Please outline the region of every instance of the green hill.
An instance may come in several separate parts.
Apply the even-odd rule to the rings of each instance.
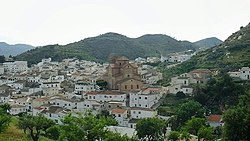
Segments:
[[[189,60],[173,68],[169,69],[166,68],[164,63],[160,65],[160,69],[163,71],[164,75],[164,81],[168,82],[170,77],[196,69],[201,68],[214,69],[218,69],[225,72],[234,70],[238,70],[240,68],[244,66],[250,66],[250,24],[247,25],[247,26],[239,28],[241,29],[230,36],[224,42],[219,45],[198,53],[198,54],[194,56]]]
[[[183,42],[184,41],[178,41],[166,35],[157,34],[151,35],[145,35],[138,38],[129,38],[123,35],[115,33],[107,33],[95,37],[87,38],[83,40],[65,45],[49,45],[33,49],[17,56],[16,55],[16,60],[26,60],[30,63],[28,64],[40,62],[44,58],[50,57],[54,60],[59,61],[62,59],[67,58],[76,57],[80,59],[99,61],[103,62],[108,60],[109,57],[115,55],[124,55],[130,59],[134,59],[138,57],[157,56],[163,55],[174,52],[185,51],[190,49],[194,50],[197,46],[192,43],[187,41]]]
[[[196,50],[205,50],[212,47],[216,46],[222,43],[222,42],[224,42],[219,39],[215,37],[210,37],[212,38],[207,38],[194,42],[194,44],[196,44],[198,46],[200,47]]]
[[[12,56],[20,54],[29,50],[35,47],[28,45],[24,44],[20,44],[10,45],[4,42],[0,42],[0,55],[2,55],[7,56],[12,55]]]

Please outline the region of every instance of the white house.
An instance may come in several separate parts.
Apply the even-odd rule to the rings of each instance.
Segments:
[[[93,100],[95,100],[99,102],[106,102],[115,101],[119,101],[123,103],[123,106],[126,106],[127,94],[119,91],[102,91],[98,92],[92,91],[94,92],[90,92],[86,94],[86,99]]]
[[[76,109],[77,107],[77,101],[69,99],[63,98],[56,98],[51,100],[50,99],[50,103],[53,103],[54,105],[68,109]]]
[[[32,111],[33,107],[32,104],[33,98],[29,97],[21,97],[23,98],[19,98],[15,99],[15,103],[19,105],[25,106],[28,111]]]
[[[15,104],[13,105],[11,105],[10,114],[12,115],[16,115],[20,113],[26,112],[27,111],[27,107],[23,105]]]
[[[149,108],[144,108],[132,107],[130,110],[130,114],[132,119],[136,119],[147,118],[155,117],[157,115],[157,111]]]
[[[240,69],[240,78],[243,80],[250,80],[250,68],[248,67],[242,67],[244,68]]]
[[[42,83],[41,87],[43,91],[44,94],[47,95],[55,95],[59,93],[60,85],[60,83],[58,82],[45,82],[43,83]]]
[[[85,94],[87,92],[95,91],[95,84],[92,83],[78,82],[76,83],[75,84],[75,92],[79,94]]]
[[[10,100],[11,94],[10,87],[6,85],[1,85],[0,88],[0,103],[6,103]]]
[[[64,81],[64,76],[62,75],[58,75],[54,76],[51,76],[51,82],[59,82],[60,83]]]
[[[137,93],[130,93],[130,104],[129,102],[130,107],[136,107],[147,108],[151,108],[154,104],[158,102],[158,100],[162,97],[161,88],[147,88],[145,89],[144,89]]]
[[[28,69],[27,62],[28,61],[15,61],[13,62],[4,62],[3,65],[5,72],[12,73],[20,72],[22,71],[26,71]]]
[[[62,124],[61,119],[65,117],[71,110],[65,109],[61,107],[57,106],[50,106],[49,108],[42,111],[41,113],[47,117],[48,118],[53,120],[58,124]]]
[[[211,115],[207,117],[207,123],[212,127],[218,127],[219,125],[219,127],[223,125],[222,119],[222,115]]]
[[[116,108],[117,109],[112,109],[110,113],[113,115],[114,115],[115,120],[117,121],[119,126],[128,126],[128,110],[124,109]]]
[[[80,112],[85,112],[87,110],[91,110],[97,113],[102,108],[103,104],[103,103],[93,100],[88,100],[87,99],[83,100],[77,101],[77,106],[76,110],[73,111]]]

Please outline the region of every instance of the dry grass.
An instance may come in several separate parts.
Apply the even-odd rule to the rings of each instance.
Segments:
[[[14,117],[12,117],[12,121],[11,121],[10,125],[6,131],[0,134],[0,141],[32,141],[32,140],[28,135],[23,132],[23,130],[18,129],[16,125],[17,121],[18,120]],[[44,137],[40,137],[39,141],[51,141],[51,140]]]

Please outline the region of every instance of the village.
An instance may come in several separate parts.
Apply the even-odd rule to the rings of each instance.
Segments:
[[[171,84],[167,87],[162,87],[156,83],[162,79],[162,74],[154,67],[144,63],[153,63],[159,61],[182,62],[184,58],[177,60],[171,60],[172,57],[168,60],[162,58],[153,57],[145,59],[143,58],[138,58],[134,60],[130,60],[125,57],[112,57],[109,63],[99,63],[83,60],[79,60],[75,58],[69,59],[65,59],[60,62],[55,62],[50,58],[43,59],[38,63],[28,68],[27,61],[18,61],[6,62],[0,65],[0,104],[7,103],[11,105],[10,114],[15,115],[25,112],[27,112],[33,115],[42,114],[48,118],[54,120],[57,124],[61,124],[61,119],[68,114],[73,114],[88,112],[96,114],[106,111],[111,115],[113,115],[119,126],[134,129],[138,120],[143,118],[158,117],[165,118],[157,114],[157,108],[160,104],[161,100],[168,94],[174,94],[181,92],[191,96],[193,91],[192,84],[204,84],[209,80],[211,76],[217,73],[216,70],[199,69],[171,78]],[[250,72],[249,68],[244,67],[237,72],[229,72],[230,77],[239,78],[244,80],[249,78]],[[210,115],[207,122],[213,127],[222,126],[221,115]]]

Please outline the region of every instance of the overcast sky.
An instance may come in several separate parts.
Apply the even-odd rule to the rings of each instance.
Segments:
[[[250,21],[250,0],[0,0],[0,41],[6,42],[11,44],[18,43],[24,43],[36,46],[51,44],[65,44],[81,40],[87,37],[91,37],[110,32],[114,32],[122,34],[132,38],[138,37],[145,34],[165,34],[180,40],[196,41],[208,37],[217,37],[223,41],[234,32],[240,29],[240,26],[246,26]]]

